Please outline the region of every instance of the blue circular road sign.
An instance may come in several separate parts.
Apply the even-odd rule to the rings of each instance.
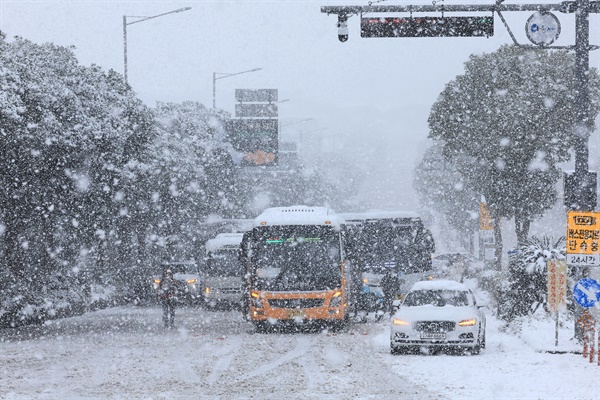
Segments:
[[[590,278],[584,278],[578,282],[575,286],[573,290],[573,294],[576,301],[582,306],[586,308],[593,307],[596,301],[600,301],[600,283]]]

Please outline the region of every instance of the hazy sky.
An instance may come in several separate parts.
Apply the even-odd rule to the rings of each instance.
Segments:
[[[73,45],[78,59],[85,65],[93,64],[123,72],[123,16],[152,16],[184,7],[193,7],[189,11],[167,15],[128,26],[128,81],[142,100],[152,107],[156,101],[180,102],[191,99],[212,106],[212,72],[234,73],[255,68],[260,71],[217,80],[217,106],[233,113],[235,88],[277,88],[281,99],[290,99],[280,105],[280,118],[292,122],[307,118],[312,121],[288,125],[282,129],[283,139],[302,139],[305,149],[342,151],[373,172],[373,177],[382,177],[397,187],[370,202],[369,206],[412,208],[416,205],[410,191],[411,172],[426,144],[428,111],[446,83],[463,73],[463,65],[470,55],[493,51],[512,40],[499,19],[495,18],[495,35],[491,38],[411,38],[361,39],[359,17],[353,15],[348,22],[350,34],[347,43],[338,42],[335,16],[319,12],[322,5],[367,5],[368,1],[260,1],[256,0],[180,1],[22,1],[0,0],[0,28],[9,38],[20,36],[38,43],[49,42],[66,46]],[[529,44],[525,34],[525,24],[531,12],[504,14],[520,43]],[[569,45],[574,43],[573,14],[557,14],[562,24],[562,33],[555,45]],[[592,44],[600,44],[599,15],[593,13],[590,20]],[[372,187],[365,188],[365,196],[388,183],[372,178]],[[489,4],[489,1],[449,1],[444,4]],[[384,4],[432,4],[424,1],[389,1]],[[599,68],[599,51],[591,52],[591,66]],[[508,1],[506,3],[532,3],[537,1]]]

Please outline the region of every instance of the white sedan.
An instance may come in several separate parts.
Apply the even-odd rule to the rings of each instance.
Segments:
[[[485,317],[471,290],[461,283],[449,280],[434,280],[415,283],[400,307],[395,313],[392,318],[390,341],[392,354],[405,353],[409,351],[440,350],[467,350],[474,354],[479,354],[480,350],[485,347]]]

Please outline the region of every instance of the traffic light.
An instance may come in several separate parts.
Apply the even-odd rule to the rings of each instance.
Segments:
[[[361,37],[367,38],[374,37],[484,37],[488,37],[493,36],[494,28],[494,20],[493,16],[485,17],[481,16],[475,17],[387,17],[381,18],[377,17],[361,18]]]

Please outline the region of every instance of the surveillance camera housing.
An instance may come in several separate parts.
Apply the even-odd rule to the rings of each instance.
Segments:
[[[340,42],[345,42],[349,39],[348,38],[347,17],[344,15],[339,15],[337,24],[338,30],[338,38]]]

